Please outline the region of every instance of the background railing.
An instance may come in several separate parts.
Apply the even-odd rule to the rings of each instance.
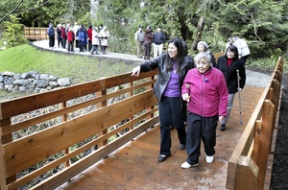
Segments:
[[[24,27],[24,35],[26,39],[31,40],[44,40],[49,39],[47,33],[48,26],[47,28],[43,27]],[[55,29],[55,40],[57,36],[56,28]]]
[[[265,89],[238,143],[229,161],[226,185],[226,188],[230,189],[241,190],[243,189],[248,190],[262,190],[264,186],[267,163],[269,153],[271,153],[272,135],[274,129],[278,123],[279,106],[280,98],[283,67],[283,59],[281,56],[276,63],[276,67],[272,75],[272,79],[271,80]]]
[[[153,72],[143,73],[138,77],[132,77],[130,73],[93,81],[86,83],[68,87],[61,89],[29,96],[0,103],[0,123],[1,145],[0,158],[1,190],[16,189],[24,186],[33,189],[53,189],[59,186],[128,142],[132,139],[151,127],[158,123],[157,104],[152,87],[155,81],[154,77],[158,71],[151,71]]]

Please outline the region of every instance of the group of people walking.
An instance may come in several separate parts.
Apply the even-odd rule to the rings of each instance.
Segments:
[[[79,25],[76,21],[73,25],[67,24],[66,26],[59,24],[57,26],[56,33],[52,23],[49,24],[49,28],[47,30],[47,34],[49,37],[49,48],[54,48],[55,44],[55,37],[57,32],[58,47],[61,48],[66,49],[66,44],[68,45],[67,50],[69,52],[74,52],[74,47],[79,48],[79,52],[89,51],[92,54],[99,54],[100,51],[105,55],[108,45],[108,41],[110,37],[110,32],[108,31],[106,26],[100,25],[99,28],[95,26],[89,25],[88,29],[85,28],[83,24]],[[100,50],[97,49],[100,47]]]
[[[216,61],[212,53],[208,51],[208,45],[205,41],[200,41],[197,46],[199,53],[193,58],[187,55],[187,44],[178,38],[168,41],[168,46],[167,53],[161,54],[152,60],[148,60],[135,67],[132,71],[132,76],[138,76],[140,72],[146,72],[156,69],[158,70],[158,76],[154,88],[155,95],[158,101],[160,125],[160,149],[158,159],[159,163],[165,161],[171,154],[171,134],[170,130],[171,126],[175,127],[177,131],[179,142],[179,147],[182,151],[186,149],[187,157],[186,161],[181,164],[182,168],[187,169],[193,166],[197,166],[199,163],[201,140],[203,140],[207,163],[212,163],[214,159],[216,140],[216,131],[219,121],[221,131],[225,131],[227,121],[231,111],[235,94],[243,89],[246,81],[245,62],[239,54],[237,48],[233,43],[228,46],[224,55]],[[187,118],[187,131],[184,124]],[[240,84],[238,87],[238,79]],[[240,77],[237,77],[239,72]]]
[[[135,40],[137,44],[137,57],[139,58],[143,58],[143,53],[144,55],[144,59],[150,60],[150,59],[152,48],[153,45],[153,54],[154,58],[162,54],[163,49],[163,45],[166,41],[166,38],[160,27],[159,27],[155,33],[153,32],[151,27],[149,25],[143,32],[143,27],[140,25],[136,33],[135,34]]]

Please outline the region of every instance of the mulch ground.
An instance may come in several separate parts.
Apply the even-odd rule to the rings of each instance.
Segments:
[[[277,135],[276,144],[273,163],[272,174],[271,182],[270,186],[270,190],[288,190],[288,182],[287,184],[288,176],[288,145],[287,147],[288,141],[288,74],[286,74],[282,76],[282,84],[283,88],[282,93],[282,97],[280,113],[278,130]]]

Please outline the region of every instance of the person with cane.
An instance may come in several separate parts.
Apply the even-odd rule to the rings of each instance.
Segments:
[[[217,68],[222,71],[225,77],[228,89],[229,95],[227,111],[227,117],[223,120],[221,122],[220,130],[225,132],[227,122],[232,109],[233,103],[234,98],[236,93],[239,92],[240,97],[240,93],[244,87],[246,82],[246,73],[244,64],[243,60],[239,59],[237,47],[233,45],[232,45],[227,48],[225,55],[218,58],[217,64],[216,68]],[[242,122],[242,118],[241,101],[240,104],[240,123]]]

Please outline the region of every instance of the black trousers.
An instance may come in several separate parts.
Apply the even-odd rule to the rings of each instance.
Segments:
[[[68,41],[68,51],[69,51],[73,52],[74,50],[74,41],[70,41],[69,43]]]
[[[169,155],[171,154],[170,147],[171,149],[171,139],[170,126],[173,124],[176,129],[178,134],[178,138],[181,144],[186,144],[186,132],[183,120],[183,112],[182,108],[181,97],[172,98],[163,96],[160,102],[158,102],[159,111],[160,125],[161,140],[160,147],[160,154]]]
[[[49,47],[54,47],[55,43],[55,36],[49,36]]]
[[[203,117],[201,116],[188,111],[188,125],[186,141],[186,151],[188,156],[186,161],[190,164],[192,165],[198,163],[199,163],[200,150],[201,146],[201,139],[203,140],[204,146],[205,151],[206,155],[211,156],[215,154],[216,136],[216,131],[218,119],[218,115],[210,117]]]

